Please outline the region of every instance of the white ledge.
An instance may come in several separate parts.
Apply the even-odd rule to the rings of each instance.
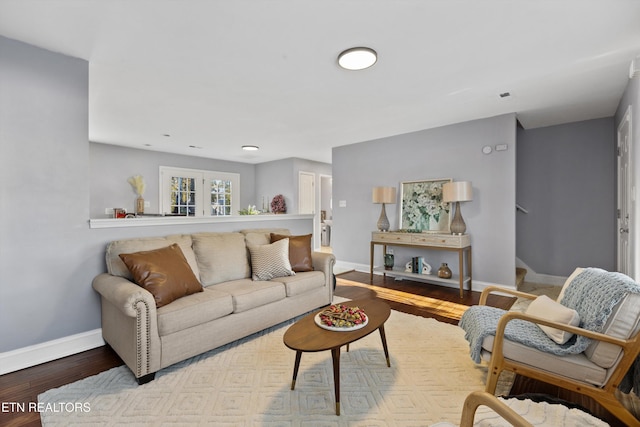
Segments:
[[[174,225],[187,225],[217,223],[252,222],[271,221],[294,220],[308,220],[314,218],[314,214],[266,214],[262,215],[245,215],[231,216],[209,217],[171,217],[156,216],[133,218],[125,218],[115,219],[111,218],[105,219],[89,219],[89,227],[93,229],[102,228],[135,227],[151,226]]]

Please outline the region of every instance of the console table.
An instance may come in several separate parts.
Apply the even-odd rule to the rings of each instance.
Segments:
[[[468,289],[472,291],[472,257],[470,237],[468,234],[459,235],[395,232],[372,232],[370,247],[370,281],[372,281],[374,271],[417,279],[438,283],[444,283],[459,284],[460,290],[460,297],[463,297],[464,282],[468,282]],[[454,274],[451,279],[442,279],[437,276],[437,270],[439,266],[431,266],[435,270],[429,275],[404,272],[404,266],[388,270],[383,267],[374,268],[375,245],[383,245],[383,254],[387,253],[387,246],[397,246],[433,250],[458,252],[458,275]],[[466,275],[464,257],[466,251]]]

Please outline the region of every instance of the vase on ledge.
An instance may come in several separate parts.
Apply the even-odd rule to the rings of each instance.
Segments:
[[[136,211],[135,209],[136,214],[144,214],[144,198],[141,196],[139,196],[136,200]]]

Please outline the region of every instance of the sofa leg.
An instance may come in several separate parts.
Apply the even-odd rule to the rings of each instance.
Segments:
[[[143,385],[150,382],[154,380],[155,376],[155,372],[153,373],[151,373],[138,378],[136,378],[138,385]]]

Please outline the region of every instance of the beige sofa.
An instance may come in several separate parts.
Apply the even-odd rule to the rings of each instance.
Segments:
[[[271,241],[270,233],[289,234],[285,229],[262,229],[219,233],[211,232],[153,238],[130,239],[111,242],[106,251],[107,273],[100,274],[93,280],[93,287],[101,296],[103,338],[118,354],[134,374],[139,384],[153,380],[157,371],[168,366],[277,324],[314,309],[331,303],[333,295],[333,267],[336,259],[332,254],[311,252],[313,271],[298,272],[293,275],[264,280],[253,280],[249,247],[256,248],[266,247]],[[132,281],[133,276],[119,255],[165,248],[177,242],[195,276],[203,286],[202,290],[158,307],[152,294]]]

